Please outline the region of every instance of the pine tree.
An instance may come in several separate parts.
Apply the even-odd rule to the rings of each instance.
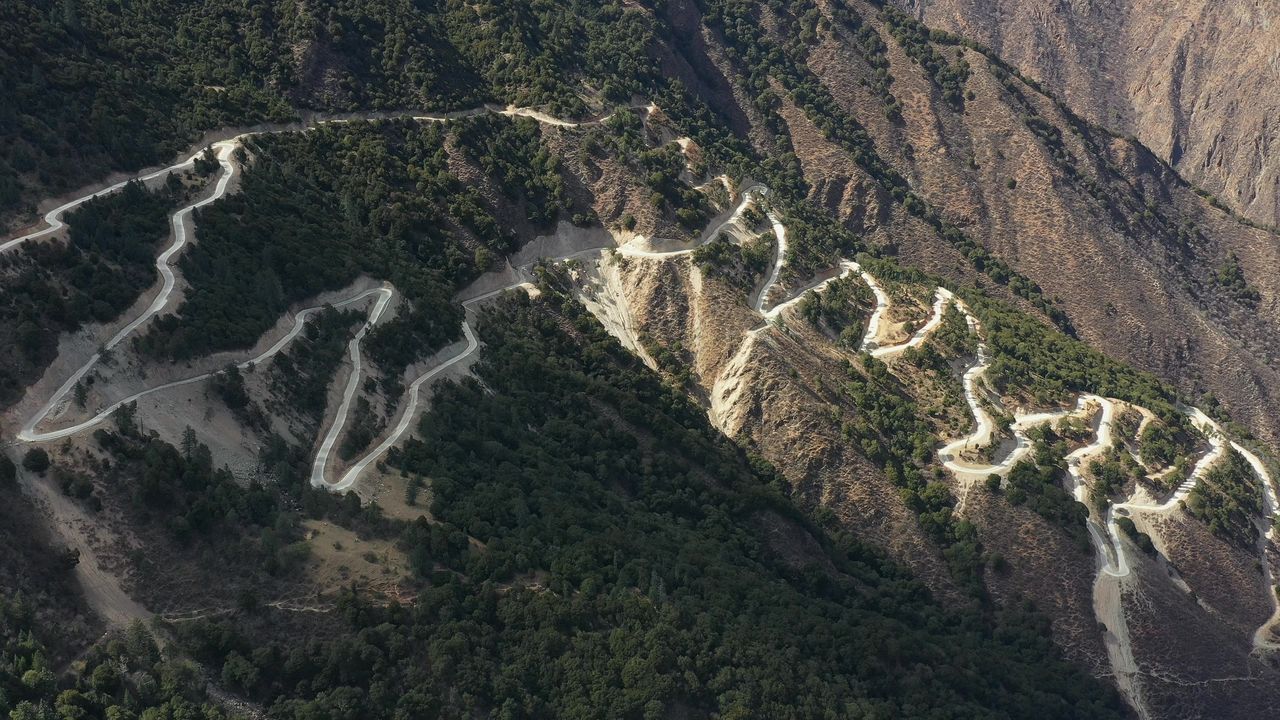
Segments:
[[[181,446],[184,459],[189,462],[192,460],[194,452],[198,444],[194,430],[188,425],[184,430],[181,442]]]

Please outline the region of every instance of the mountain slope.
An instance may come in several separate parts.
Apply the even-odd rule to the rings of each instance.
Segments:
[[[963,0],[902,0],[898,3],[931,25],[980,41],[1063,98],[1072,108],[1094,122],[1135,137],[1182,174],[1252,220],[1274,226],[1280,218],[1280,170],[1275,151],[1280,131],[1275,119],[1280,108],[1276,54],[1280,40],[1275,9],[1263,3],[1226,3],[1195,0],[1161,3],[1133,0],[1117,3],[994,3]]]
[[[264,126],[259,111],[229,108],[217,145],[76,211],[10,234],[1,251],[13,309],[0,315],[0,332],[23,340],[1,390],[3,430],[18,447],[48,451],[54,466],[23,474],[41,492],[62,493],[93,528],[80,540],[233,691],[298,717],[366,698],[382,714],[589,714],[588,696],[620,716],[729,714],[766,705],[777,715],[852,714],[869,707],[900,716],[922,701],[942,713],[1074,716],[1123,711],[1113,694],[1080,675],[1109,676],[1140,717],[1250,716],[1275,702],[1274,573],[1276,346],[1275,236],[1218,210],[1143,146],[1087,123],[987,50],[872,2],[811,2],[786,5],[718,1],[615,5],[343,3],[322,20],[287,2],[235,23],[231,66],[199,65],[188,54],[223,36],[179,42],[208,18],[189,6],[132,29],[179,58],[173,77],[149,53],[116,55],[143,86],[202,75],[239,78],[246,93],[305,121]],[[91,55],[112,38],[112,7],[86,4],[83,25],[64,15],[34,27]],[[958,657],[966,674],[906,678],[931,683],[923,701],[896,677]],[[219,119],[149,128],[173,148]],[[856,637],[925,628],[875,651]],[[148,101],[154,111],[193,104],[183,89]],[[78,181],[23,176],[22,194]],[[431,658],[402,645],[407,636],[428,637]],[[393,658],[420,672],[360,661],[355,656]],[[102,155],[100,168],[148,162]],[[789,622],[813,629],[796,639],[777,629]],[[67,154],[52,143],[39,167]],[[73,137],[70,124],[40,136]]]
[[[1192,397],[1210,391],[1252,428],[1274,443],[1277,432],[1267,408],[1276,406],[1270,348],[1276,343],[1275,290],[1261,268],[1275,262],[1275,234],[1244,226],[1204,202],[1142,148],[1088,126],[993,61],[949,42],[933,46],[934,57],[952,57],[960,49],[968,66],[964,110],[958,113],[909,55],[921,46],[910,23],[862,6],[860,26],[874,28],[885,43],[892,91],[902,95],[900,121],[887,118],[873,91],[873,70],[850,39],[849,22],[818,25],[817,44],[803,55],[816,78],[824,81],[839,109],[866,131],[879,159],[908,178],[913,189],[984,250],[1023,273],[1056,300],[1080,336],[1122,358],[1174,380]],[[783,98],[777,111],[788,130],[789,142],[814,189],[811,194],[869,237],[894,245],[909,263],[955,277],[961,261],[933,231],[889,204],[871,163],[840,158],[839,148],[850,141],[818,128],[817,107],[803,111]],[[1218,275],[1234,264],[1258,296],[1237,293]],[[762,36],[761,41],[781,48],[783,39]]]

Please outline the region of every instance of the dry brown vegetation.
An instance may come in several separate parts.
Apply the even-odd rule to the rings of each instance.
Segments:
[[[1225,203],[1257,221],[1274,225],[1280,218],[1280,200],[1276,180],[1280,167],[1266,152],[1266,138],[1275,138],[1280,99],[1274,77],[1274,51],[1280,43],[1273,7],[1254,4],[1189,0],[1078,4],[973,0],[899,0],[898,4],[921,15],[926,23],[981,41],[1057,94],[1078,113],[1121,134],[1132,134],[1189,179],[1219,196]]]

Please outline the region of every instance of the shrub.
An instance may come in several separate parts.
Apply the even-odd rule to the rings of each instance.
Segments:
[[[45,472],[50,466],[50,460],[46,451],[40,448],[34,448],[25,453],[22,463],[24,468],[32,472],[41,473]]]

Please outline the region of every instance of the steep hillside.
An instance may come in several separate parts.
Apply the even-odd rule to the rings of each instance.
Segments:
[[[82,560],[75,577],[96,625],[154,621],[159,642],[208,666],[217,698],[231,693],[282,718],[337,714],[357,704],[375,717],[444,715],[686,717],[944,714],[961,717],[1252,717],[1280,702],[1276,543],[1280,327],[1279,237],[1217,208],[1144,145],[1091,124],[986,48],[877,2],[454,3],[340,2],[321,13],[298,3],[154,3],[150,10],[82,0],[49,11],[17,3],[2,26],[23,26],[33,71],[4,70],[26,104],[0,118],[8,145],[0,197],[16,209],[0,247],[1,301],[0,432],[19,481]],[[111,88],[152,122],[126,154],[105,107],[88,127],[73,111]],[[105,172],[165,161],[174,162],[106,186]],[[126,667],[166,671],[142,641]],[[75,671],[45,689],[82,687]],[[25,202],[100,180],[64,198]]]
[[[1208,204],[1144,148],[1091,127],[995,61],[944,36],[937,43],[907,17],[853,4],[818,8],[808,14],[752,25],[726,20],[726,27],[737,27],[726,52],[785,50],[777,60],[754,60],[756,76],[766,72],[780,93],[759,122],[779,122],[786,129],[781,150],[793,150],[816,201],[824,204],[870,240],[896,249],[905,262],[960,279],[958,269],[968,263],[1022,296],[1053,298],[1079,336],[1112,354],[1169,378],[1194,398],[1208,391],[1223,401],[1235,417],[1274,443],[1275,371],[1269,360],[1277,337],[1275,289],[1261,269],[1276,261],[1275,233],[1244,226]],[[812,42],[802,46],[785,41],[783,29],[813,26]],[[722,61],[722,70],[731,77],[747,71],[746,63]],[[1009,278],[1008,266],[1034,283]]]
[[[0,488],[6,495],[0,514],[0,538],[7,550],[0,559],[0,712],[11,718],[53,717],[53,713],[86,717],[132,716],[168,712],[202,720],[225,720],[223,708],[211,704],[197,665],[162,650],[143,624],[113,627],[115,619],[101,616],[94,597],[82,598],[78,588],[104,581],[94,556],[62,542],[57,530],[46,525],[44,512],[58,513],[61,497],[47,495],[29,482],[27,471],[12,464],[8,456],[0,453]],[[64,513],[58,519],[71,522]]]
[[[724,285],[724,267],[697,250],[656,253],[623,247],[583,273],[568,267],[582,298],[620,339],[641,337],[657,368],[704,405],[717,426],[773,463],[814,516],[873,540],[953,602],[1034,602],[1052,621],[1053,635],[1073,661],[1112,677],[1143,717],[1243,717],[1275,702],[1276,667],[1266,657],[1277,612],[1273,575],[1274,547],[1255,530],[1274,521],[1277,491],[1270,468],[1199,411],[1177,411],[1170,388],[1052,332],[1002,303],[964,288],[965,301],[940,287],[930,314],[912,322],[915,332],[892,341],[894,304],[917,309],[929,278],[871,259],[768,306],[751,322],[718,322],[706,311],[708,298],[743,308],[749,295]],[[850,282],[865,282],[876,307],[846,313]],[[594,299],[608,281],[623,308],[606,311]],[[761,271],[750,296],[767,295],[773,280]],[[1159,619],[1181,615],[1197,632]],[[1206,682],[1223,686],[1223,695],[1197,691]],[[972,419],[956,422],[955,402]]]
[[[983,43],[1063,98],[1068,105],[1090,120],[1123,134],[1132,135],[1186,177],[1250,219],[1273,226],[1280,222],[1280,164],[1275,155],[1280,139],[1278,73],[1280,33],[1276,8],[1265,3],[1182,0],[1173,3],[1138,0],[1103,3],[1020,2],[1014,3],[965,0],[898,0],[897,4],[937,28],[949,30]]]
[[[427,5],[396,0],[344,0],[315,7],[290,0],[126,3],[109,0],[67,0],[53,3],[19,0],[0,6],[0,84],[9,100],[0,111],[0,220],[31,221],[36,205],[117,171],[164,163],[211,128],[288,120],[315,112],[466,108],[486,101],[544,106],[570,116],[585,112],[594,97],[624,102],[649,75],[650,63],[637,53],[652,30],[648,11],[586,2],[542,6],[526,2],[477,5],[454,1]]]

